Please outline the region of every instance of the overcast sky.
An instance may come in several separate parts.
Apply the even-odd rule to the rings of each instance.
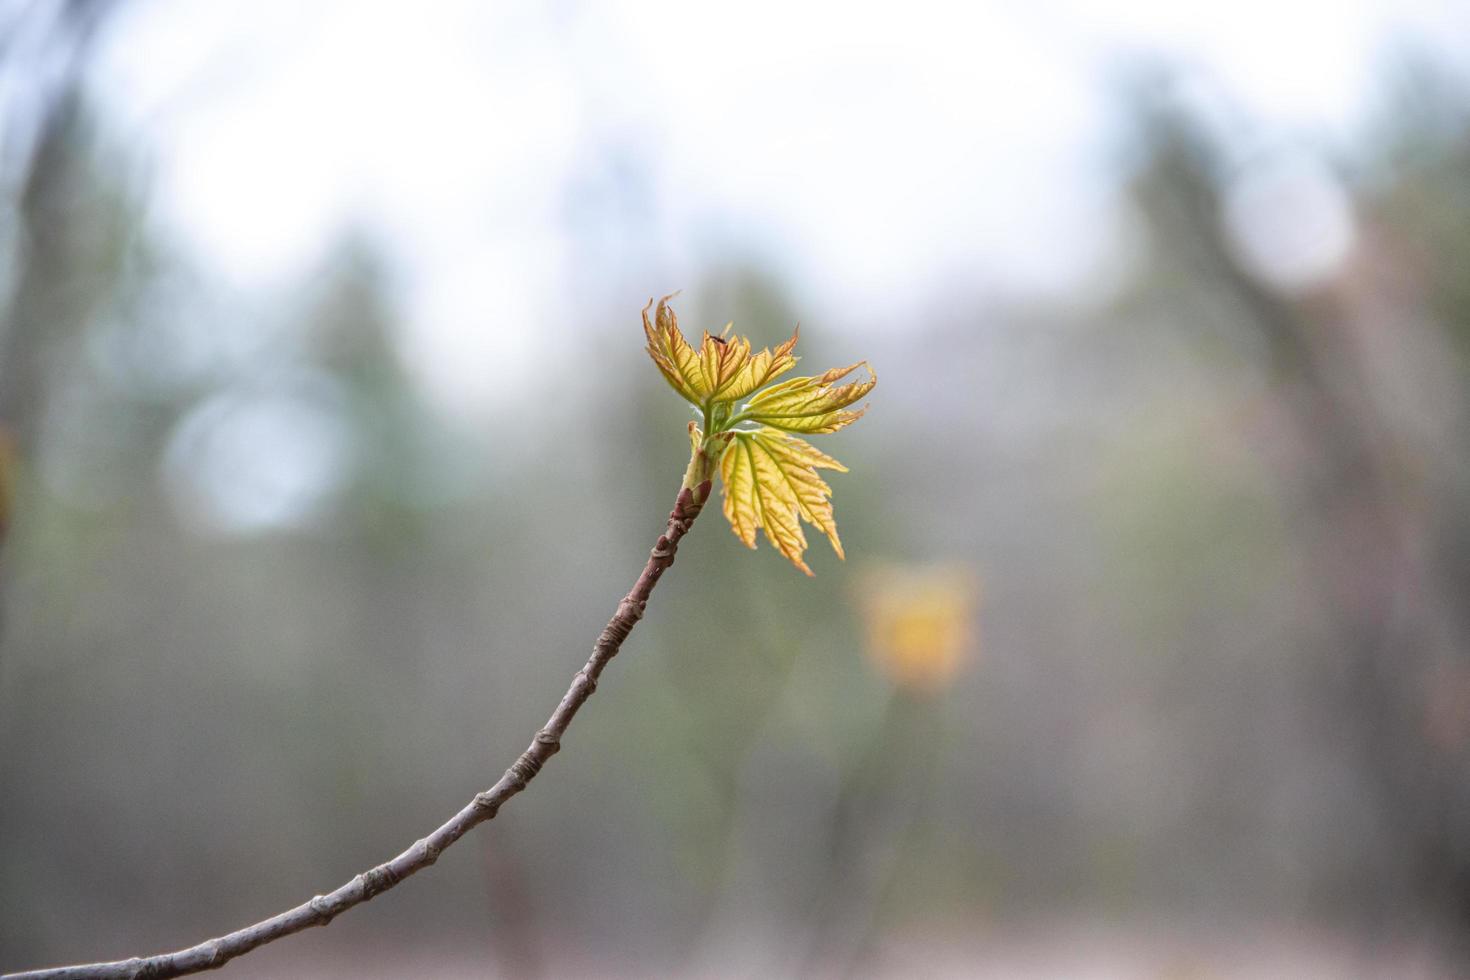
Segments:
[[[1127,66],[1158,55],[1187,68],[1205,101],[1222,94],[1274,129],[1322,141],[1347,141],[1374,108],[1375,80],[1404,41],[1440,48],[1470,36],[1470,14],[1453,4],[1304,0],[1198,5],[1150,0],[1016,4],[722,4],[366,3],[355,0],[145,0],[126,10],[110,36],[97,77],[119,137],[151,167],[156,218],[193,247],[208,273],[245,288],[290,284],[352,223],[379,234],[402,267],[411,358],[449,405],[476,407],[499,375],[517,375],[549,324],[544,299],[586,287],[630,304],[630,319],[649,292],[682,286],[712,254],[743,250],[769,256],[824,309],[862,311],[866,324],[893,319],[923,290],[955,284],[1013,292],[1061,291],[1104,282],[1117,253],[1113,204],[1120,84]]]

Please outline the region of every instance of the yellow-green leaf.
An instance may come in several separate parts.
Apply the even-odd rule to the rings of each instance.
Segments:
[[[869,366],[866,379],[841,383],[866,362],[859,362],[815,376],[776,381],[796,364],[797,330],[787,341],[754,354],[748,338],[730,335],[731,324],[718,337],[705,332],[697,348],[684,339],[666,296],[658,302],[651,323],[652,300],[642,313],[649,354],[670,385],[693,406],[703,422],[690,422],[691,457],[684,486],[703,486],[717,469],[724,485],[724,513],[737,537],[754,549],[758,530],[803,573],[813,574],[803,558],[807,545],[803,521],[825,534],[839,558],[844,557],[833,514],[830,488],[818,474],[818,469],[846,470],[841,464],[790,433],[817,434],[835,432],[861,417],[864,410],[850,408],[872,390],[877,380]]]
[[[720,392],[732,382],[749,359],[750,344],[747,338],[737,337],[731,340],[703,332],[700,351],[700,372],[703,392],[708,398],[721,398]]]
[[[791,432],[818,434],[835,432],[861,417],[867,409],[846,410],[848,406],[863,398],[876,384],[876,376],[866,362],[861,361],[845,367],[833,369],[819,376],[793,378],[765,389],[752,398],[745,411],[750,419],[761,424]],[[868,379],[840,385],[833,385],[860,367],[867,367]]]
[[[750,347],[748,340],[738,338],[744,343],[747,358],[739,370],[716,394],[720,399],[733,401],[747,396],[766,385],[793,367],[799,359],[791,354],[798,340],[798,331],[794,331],[792,337],[776,347],[774,351],[768,347],[752,357],[748,355]]]
[[[731,402],[750,394],[789,370],[798,360],[791,352],[797,341],[796,333],[773,351],[767,348],[752,356],[752,345],[747,337],[704,334],[697,349],[686,340],[678,326],[676,316],[666,296],[658,301],[653,320],[649,319],[649,309],[655,307],[652,299],[642,313],[648,353],[671,386],[690,403],[702,408],[713,402]]]
[[[647,351],[670,385],[689,402],[701,405],[709,391],[704,384],[700,355],[688,344],[678,327],[676,315],[667,304],[668,295],[658,301],[654,323],[650,323],[648,312],[653,305],[652,299],[642,312],[643,324],[648,342]]]
[[[737,431],[721,457],[721,476],[724,487],[724,513],[734,532],[750,548],[756,547],[756,529],[763,530],[768,540],[789,560],[807,575],[814,574],[801,557],[808,546],[800,521],[805,520],[826,535],[839,557],[844,557],[830,501],[830,488],[816,471],[821,467],[846,472],[846,467],[803,440],[769,428],[752,431]]]

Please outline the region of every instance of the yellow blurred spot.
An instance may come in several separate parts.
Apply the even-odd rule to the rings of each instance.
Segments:
[[[976,617],[979,589],[977,576],[968,564],[891,565],[870,571],[862,580],[861,589],[869,655],[884,674],[901,687],[923,691],[937,691],[948,685],[976,647]]]

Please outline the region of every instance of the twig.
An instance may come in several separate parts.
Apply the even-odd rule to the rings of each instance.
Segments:
[[[434,863],[441,853],[475,826],[494,817],[504,803],[521,791],[559,749],[561,739],[579,708],[595,690],[599,676],[643,614],[647,600],[663,572],[673,563],[678,542],[689,530],[711,492],[710,482],[706,479],[695,488],[683,487],[669,516],[665,533],[659,537],[639,578],[599,636],[588,661],[577,674],[552,715],[530,745],[492,787],[480,793],[453,818],[396,857],[357,876],[339,888],[261,922],[183,950],[141,958],[6,974],[1,980],[160,980],[214,969],[247,952],[310,927],[326,925],[343,912],[395,886],[410,875]]]

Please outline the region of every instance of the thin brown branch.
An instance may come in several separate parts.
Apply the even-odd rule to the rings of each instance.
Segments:
[[[341,887],[256,924],[175,952],[126,960],[38,970],[4,975],[0,980],[161,980],[216,968],[256,948],[314,926],[324,926],[345,911],[397,885],[407,877],[433,864],[441,853],[475,826],[494,817],[503,804],[522,790],[560,748],[560,741],[578,710],[595,689],[600,674],[642,616],[650,594],[665,570],[673,563],[678,543],[689,530],[712,489],[707,479],[696,488],[682,487],[668,521],[666,531],[659,537],[640,576],[597,639],[591,655],[548,720],[524,752],[492,787],[478,794],[450,820],[394,858],[354,877]]]

